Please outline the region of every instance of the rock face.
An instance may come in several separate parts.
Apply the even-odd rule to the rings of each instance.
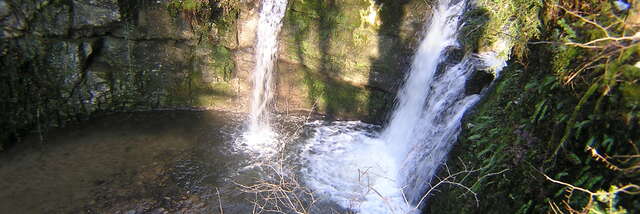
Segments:
[[[45,127],[61,125],[70,120],[86,118],[97,112],[123,111],[165,108],[212,108],[244,111],[248,105],[254,61],[254,49],[260,0],[240,1],[232,13],[225,13],[215,21],[198,22],[193,16],[193,11],[173,8],[176,1],[77,0],[65,1],[41,0],[0,0],[0,60],[3,70],[0,74],[0,117],[9,118],[0,122],[0,128],[7,130],[0,137],[1,142],[20,140],[18,133]],[[430,9],[424,0],[379,1],[369,0],[341,1],[325,0],[317,1],[290,0],[280,37],[280,47],[276,74],[277,80],[276,110],[283,112],[314,109],[333,117],[381,121],[392,105],[396,89],[401,82]]]
[[[224,33],[219,33],[215,23],[208,25],[208,30],[203,30],[202,25],[194,26],[192,22],[179,14],[171,14],[166,1],[75,0],[71,1],[27,0],[17,1],[0,0],[0,45],[1,53],[0,58],[3,71],[0,75],[0,108],[3,119],[0,126],[4,131],[0,136],[2,142],[19,140],[17,133],[24,133],[25,129],[31,129],[61,125],[70,120],[85,118],[95,112],[161,108],[201,107],[210,108],[222,108],[235,102],[235,95],[231,82],[234,65],[232,52],[228,47],[235,45],[220,39]]]
[[[420,39],[422,30],[430,11],[427,1],[411,0],[376,1],[372,0],[334,1],[329,0],[319,1],[290,0],[280,39],[278,82],[278,98],[277,107],[283,111],[301,108],[314,108],[331,116],[339,118],[353,118],[362,119],[372,122],[379,122],[385,119],[385,115],[393,105],[396,90],[409,66],[414,50]]]
[[[72,7],[73,5],[73,12],[72,16],[73,18],[72,28],[77,29],[88,28],[105,27],[115,23],[121,21],[121,14],[119,10],[118,3],[116,0],[99,0],[91,1],[73,0]]]

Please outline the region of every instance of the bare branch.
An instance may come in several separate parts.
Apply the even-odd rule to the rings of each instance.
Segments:
[[[425,201],[427,197],[437,190],[441,185],[447,184],[459,187],[465,190],[466,193],[471,193],[475,200],[477,206],[479,206],[479,200],[476,192],[475,192],[469,187],[462,183],[472,174],[480,171],[480,169],[469,169],[467,165],[460,159],[463,169],[460,171],[452,174],[449,168],[446,163],[444,165],[445,169],[446,177],[442,178],[436,175],[434,177],[438,182],[433,185],[429,184],[431,187],[427,191],[421,198],[415,208],[419,208]],[[490,173],[479,177],[476,183],[487,177],[502,174],[510,169],[505,169],[498,172]],[[462,177],[461,179],[458,177]]]

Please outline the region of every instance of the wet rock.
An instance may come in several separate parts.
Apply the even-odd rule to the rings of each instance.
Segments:
[[[465,55],[464,49],[459,47],[452,46],[448,47],[444,50],[444,56],[447,56],[444,62],[440,63],[437,68],[437,73],[441,73],[445,71],[449,68],[454,66],[462,61]]]
[[[68,34],[71,27],[71,24],[70,13],[71,8],[67,5],[58,5],[54,6],[50,5],[42,8],[38,15],[33,18],[35,18],[33,22],[34,33],[40,36],[63,36]]]
[[[162,214],[169,213],[163,208],[158,208],[153,210],[149,213],[152,214]]]
[[[640,4],[636,3],[637,4],[632,5],[632,7],[627,11],[629,15],[625,20],[625,24],[629,26],[636,26],[640,25]]]
[[[121,21],[121,15],[119,11],[118,2],[115,0],[95,0],[87,1],[73,0],[73,23],[72,27],[76,29],[94,27],[102,27],[113,24],[117,22]]]
[[[192,30],[188,20],[181,16],[172,16],[166,8],[167,1],[71,0],[67,1],[35,0],[8,1],[0,0],[0,37],[3,41],[0,47],[0,60],[6,68],[0,85],[0,100],[8,100],[11,105],[1,109],[7,121],[25,121],[21,122],[3,123],[1,129],[9,129],[8,134],[0,133],[0,142],[14,137],[16,130],[30,130],[25,126],[36,123],[33,112],[40,111],[50,114],[43,123],[61,125],[79,115],[89,115],[97,110],[103,111],[159,107],[173,108],[194,105],[211,106],[215,104],[201,98],[217,99],[220,93],[204,88],[228,80],[233,70],[232,49],[218,49],[216,30],[196,36],[200,31]],[[233,22],[227,29],[236,32]],[[205,101],[194,102],[194,97]],[[197,90],[192,84],[199,84]],[[145,6],[136,5],[143,2]]]
[[[1,19],[9,15],[10,14],[10,10],[9,6],[6,2],[6,0],[0,0],[0,19]]]
[[[85,58],[87,58],[93,54],[94,52],[94,46],[93,42],[84,42],[81,44],[81,48],[80,48],[82,56]]]
[[[356,118],[377,121],[385,119],[384,113],[391,109],[397,88],[402,82],[404,74],[408,69],[415,49],[420,40],[430,8],[424,1],[414,0],[399,1],[389,4],[378,1],[315,1],[289,0],[289,9],[283,23],[283,27],[279,37],[279,64],[300,64],[298,72],[286,72],[290,77],[279,78],[277,86],[289,87],[293,84],[283,82],[298,78],[294,75],[301,75],[304,83],[289,89],[277,89],[281,91],[300,91],[303,95],[302,99],[283,100],[286,105],[277,105],[280,111],[288,111],[283,106],[289,109],[296,108],[308,109],[318,107],[318,111],[327,113],[340,118]],[[278,75],[283,75],[284,72],[278,71]],[[325,103],[316,106],[312,103]]]
[[[136,26],[132,29],[124,29],[126,30],[130,30],[130,32],[118,32],[118,37],[127,37],[128,39],[139,40],[164,39],[177,40],[192,40],[196,39],[196,35],[192,30],[187,20],[174,18],[168,13],[165,5],[152,2],[145,4],[145,6],[137,15]],[[126,36],[122,34],[127,33]]]
[[[465,93],[469,95],[472,94],[478,94],[485,88],[489,86],[494,79],[495,77],[493,73],[487,70],[475,70],[471,77],[467,82],[465,86]]]
[[[71,82],[79,76],[73,74],[77,72],[81,69],[82,57],[80,53],[80,43],[74,42],[61,41],[53,43],[48,51],[49,58],[49,64],[53,70],[57,70],[60,72],[65,72],[67,75],[63,75],[71,79],[65,79],[65,83]]]
[[[27,27],[26,22],[23,18],[15,14],[14,14],[5,18],[5,19],[2,24],[4,25],[3,32],[0,38],[13,38],[22,36],[24,32],[23,32],[26,28]]]

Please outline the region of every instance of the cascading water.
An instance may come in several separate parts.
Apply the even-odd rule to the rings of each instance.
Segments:
[[[478,96],[474,95],[465,97],[464,90],[465,83],[471,72],[471,64],[466,60],[450,68],[445,68],[444,73],[438,75],[438,66],[447,58],[444,54],[447,48],[457,45],[456,37],[460,18],[465,6],[465,1],[451,2],[447,0],[442,0],[434,12],[429,29],[416,54],[409,73],[403,86],[399,91],[397,98],[398,102],[387,127],[382,133],[381,137],[392,149],[393,155],[400,163],[401,167],[398,177],[403,187],[403,191],[410,202],[417,203],[424,190],[425,183],[429,182],[433,174],[448,152],[452,142],[457,137],[461,118],[464,112],[478,100]]]
[[[417,211],[423,194],[433,175],[444,160],[459,132],[461,119],[464,113],[479,100],[479,95],[465,95],[464,88],[466,81],[470,76],[474,66],[473,59],[467,58],[455,65],[446,67],[441,73],[438,68],[446,59],[445,53],[447,49],[457,45],[456,37],[461,15],[466,5],[465,0],[441,0],[435,9],[425,36],[414,57],[410,72],[406,75],[405,83],[398,93],[396,106],[387,127],[378,134],[375,126],[359,122],[335,122],[328,125],[317,122],[308,124],[315,130],[303,150],[305,182],[313,189],[345,208],[364,213],[409,213]]]
[[[272,148],[271,144],[275,141],[275,134],[272,129],[269,121],[270,113],[270,106],[273,95],[272,89],[273,81],[273,73],[278,47],[277,38],[281,28],[287,5],[287,0],[263,0],[261,9],[259,15],[259,21],[257,27],[257,42],[255,48],[255,54],[256,64],[252,79],[253,87],[251,104],[251,108],[248,125],[248,130],[245,134],[245,143],[249,145],[254,150],[262,150]]]

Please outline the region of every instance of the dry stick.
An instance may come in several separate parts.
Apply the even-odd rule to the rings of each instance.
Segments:
[[[634,41],[640,39],[640,32],[638,32],[633,35],[633,36],[614,37],[609,37],[592,40],[592,41],[585,43],[585,45],[589,45],[594,44],[599,42],[608,41],[616,41],[629,40]]]
[[[586,209],[592,206],[593,202],[593,198],[599,196],[608,196],[615,195],[619,193],[624,193],[632,195],[640,194],[640,186],[633,184],[628,184],[622,187],[618,188],[612,192],[597,192],[595,193],[590,191],[590,190],[575,186],[565,182],[555,180],[543,173],[541,173],[546,179],[554,183],[559,184],[565,186],[569,188],[567,196],[566,195],[567,200],[564,201],[566,209],[573,210],[569,204],[568,200],[569,201],[572,195],[573,190],[577,190],[585,193],[589,195],[589,201],[585,207]],[[612,208],[612,203],[608,205]],[[611,203],[613,200],[608,201]]]
[[[262,211],[285,213],[282,208],[286,208],[298,213],[308,213],[309,210],[305,207],[301,198],[295,192],[300,190],[307,195],[312,195],[311,193],[300,186],[295,177],[289,177],[279,172],[274,166],[269,166],[269,168],[275,171],[278,177],[278,181],[275,184],[265,180],[261,180],[258,184],[249,186],[235,183],[241,187],[243,191],[248,192],[256,193],[256,198],[254,205]],[[315,203],[315,199],[312,196],[311,206]],[[274,206],[273,210],[265,206]],[[263,202],[258,201],[257,197],[261,198]],[[285,207],[281,207],[279,204],[285,205]]]
[[[465,179],[473,173],[480,171],[480,169],[474,169],[470,170],[464,162],[462,162],[463,166],[463,170],[453,174],[451,174],[446,163],[445,166],[447,170],[448,176],[443,179],[438,176],[434,176],[440,181],[434,185],[425,193],[416,206],[416,209],[421,206],[425,199],[430,195],[432,191],[436,191],[438,186],[444,184],[448,184],[461,187],[462,188],[473,195],[477,206],[479,206],[479,200],[476,193],[470,188],[462,184]],[[504,169],[504,170],[497,172],[487,174],[480,177],[476,183],[485,178],[488,177],[501,174],[509,170],[510,169]],[[458,176],[464,174],[463,178],[458,182],[450,181]]]
[[[369,194],[370,191],[374,191],[383,201],[392,213],[395,213],[394,209],[389,202],[387,198],[373,187],[370,182],[370,179],[368,179],[369,173],[369,169],[371,169],[371,167],[368,167],[365,171],[361,173],[360,169],[358,169],[358,182],[361,183],[361,175],[366,175],[367,177],[367,192],[363,194],[365,195]],[[404,200],[408,205],[408,202],[405,196],[404,197],[404,192],[402,192]],[[387,177],[382,177],[385,178]]]
[[[465,169],[461,171],[453,174],[448,174],[448,176],[443,179],[442,180],[439,176],[435,176],[440,181],[434,185],[422,196],[420,200],[416,206],[416,208],[420,207],[421,205],[425,200],[431,193],[431,192],[436,190],[438,186],[448,183],[453,184],[456,182],[451,182],[448,180],[455,178],[455,177],[464,173],[473,173],[479,171],[478,169],[473,170],[469,170]],[[467,188],[464,189],[467,190],[471,192],[474,196],[477,205],[479,205],[479,201],[475,192],[471,191],[471,189]],[[464,186],[465,185],[459,184],[456,185]]]
[[[554,214],[563,214],[563,213],[559,207],[558,206],[558,205],[553,202],[549,201],[548,202],[548,203],[552,210]]]
[[[255,196],[254,202],[256,202],[252,204],[254,204],[252,213],[256,214],[254,213],[256,213],[256,209],[258,204],[257,203],[257,193]]]
[[[220,193],[218,187],[216,187],[216,190],[218,198],[219,206],[220,214],[224,214],[224,213],[221,200]]]
[[[405,186],[401,188],[401,192],[403,197],[403,199],[405,203],[405,204],[409,204],[408,200],[403,190],[403,189],[407,187],[408,186]]]
[[[396,213],[395,212],[393,208],[390,203],[389,203],[387,198],[386,198],[378,191],[370,185],[368,185],[368,188],[374,191],[383,201],[389,208],[392,213]]]
[[[605,46],[594,46],[594,44],[607,41],[612,41],[616,42],[623,41],[635,41],[640,39],[640,31],[632,36],[616,37],[606,37],[598,39],[593,40],[585,43],[582,43],[568,42],[564,44],[568,45],[575,46],[588,49],[601,49],[607,47]]]
[[[624,41],[631,41],[632,43],[631,45],[619,47],[624,50],[631,46],[635,45],[636,41],[640,40],[640,32],[638,32],[632,36],[616,37],[611,37],[609,31],[604,27],[599,24],[584,17],[559,5],[556,6],[560,8],[569,14],[582,20],[594,26],[604,32],[606,36],[605,38],[596,39],[586,43],[581,43],[569,42],[564,44],[589,49],[603,49],[608,46],[595,46],[593,45],[600,42],[611,41],[617,42]],[[576,72],[569,77],[565,82],[565,84],[570,82],[583,70],[591,64],[603,58],[599,57],[592,61],[593,62],[588,63]],[[603,56],[608,56],[608,54],[607,54]]]
[[[634,43],[634,44],[617,49],[616,50],[600,54],[597,58],[594,59],[580,67],[577,71],[572,74],[565,80],[565,84],[569,83],[575,78],[583,71],[587,69],[593,64],[600,60],[613,55],[621,52],[637,44],[638,43]]]

